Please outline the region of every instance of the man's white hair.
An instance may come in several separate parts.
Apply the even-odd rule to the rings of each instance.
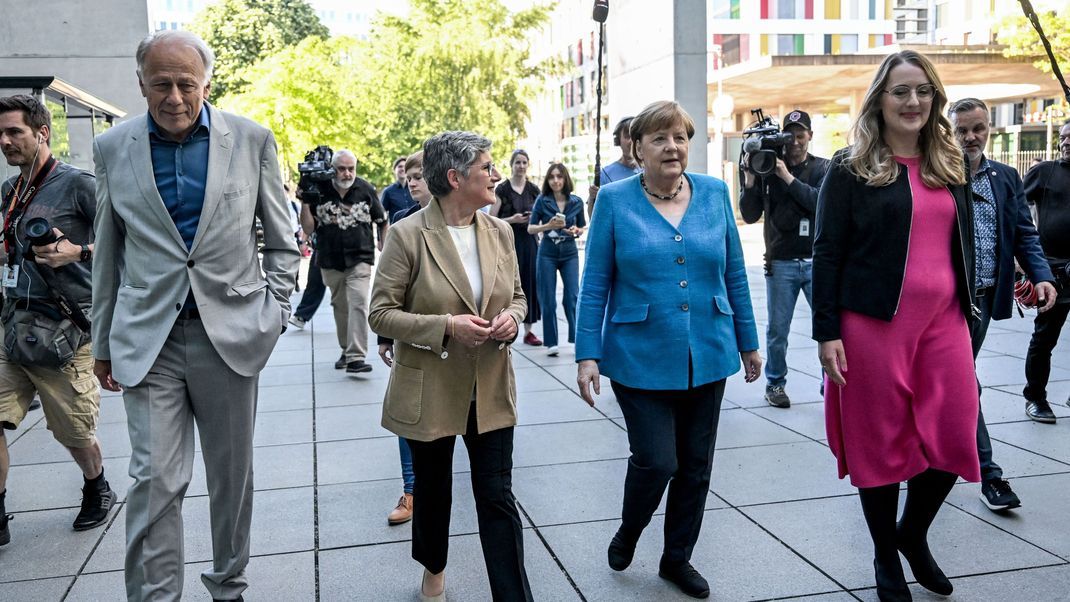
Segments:
[[[347,149],[341,149],[334,152],[331,162],[333,166],[337,166],[338,162],[341,157],[348,157],[352,158],[356,162],[357,160],[356,155],[351,151]]]
[[[205,41],[195,34],[181,30],[163,30],[147,35],[139,44],[136,52],[137,74],[141,81],[145,62],[148,53],[155,44],[166,41],[180,41],[195,49],[200,56],[205,70],[205,86],[211,80],[215,58],[213,52],[208,46]]]

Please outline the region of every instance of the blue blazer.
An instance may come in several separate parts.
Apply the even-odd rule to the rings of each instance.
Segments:
[[[997,215],[997,260],[995,293],[992,309],[992,319],[1003,320],[1011,317],[1013,304],[1014,266],[1015,257],[1033,283],[1055,281],[1039,241],[1039,236],[1031,218],[1025,197],[1022,179],[1013,167],[989,159],[989,176],[995,199]]]
[[[677,229],[664,219],[644,196],[638,175],[601,187],[586,245],[586,261],[578,307],[577,360],[597,360],[602,374],[625,386],[651,390],[680,390],[721,380],[740,370],[739,352],[757,350],[758,341],[741,246],[725,183],[713,177],[687,173],[693,198]],[[689,357],[694,371],[689,383]]]

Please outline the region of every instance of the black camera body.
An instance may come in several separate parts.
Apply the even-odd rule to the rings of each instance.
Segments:
[[[332,180],[337,172],[332,165],[333,151],[329,146],[320,145],[306,154],[304,161],[298,164],[299,180],[297,185],[298,195],[303,202],[316,203],[322,199],[322,194],[320,190],[320,183]]]
[[[751,111],[757,120],[755,124],[744,131],[743,152],[748,155],[747,168],[756,175],[765,176],[773,172],[776,168],[777,159],[785,160],[785,147],[793,142],[794,137],[791,133],[783,132],[775,120],[764,115],[761,107]]]
[[[52,226],[45,217],[37,217],[31,219],[26,222],[25,229],[26,234],[31,246],[42,246],[55,243],[58,239],[54,232]]]

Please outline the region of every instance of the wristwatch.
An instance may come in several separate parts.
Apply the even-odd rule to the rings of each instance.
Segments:
[[[91,261],[92,257],[92,252],[87,244],[82,244],[81,247],[80,259],[78,260],[81,262],[87,262]]]

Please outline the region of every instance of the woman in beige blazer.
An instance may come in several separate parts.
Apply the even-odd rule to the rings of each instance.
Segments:
[[[516,423],[515,386],[510,347],[528,307],[520,284],[511,226],[478,210],[495,202],[494,185],[502,179],[490,159],[490,140],[471,132],[443,132],[424,143],[424,179],[434,199],[413,217],[396,223],[386,241],[372,291],[370,323],[375,333],[395,339],[395,356],[384,404],[382,426],[411,442],[416,482],[414,496],[422,499],[413,516],[413,558],[425,566],[420,593],[422,600],[443,600],[448,545],[452,484],[452,459],[456,435],[462,435],[468,452],[481,539],[493,600],[532,600],[524,565],[522,526],[511,489],[513,427]]]

